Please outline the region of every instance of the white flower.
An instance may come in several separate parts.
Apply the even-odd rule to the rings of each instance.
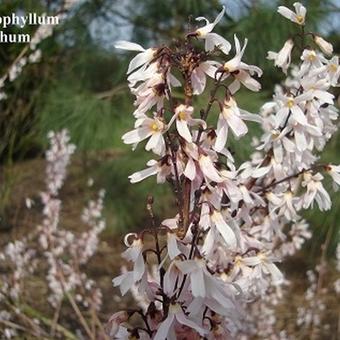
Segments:
[[[259,91],[261,85],[254,79],[250,76],[256,73],[258,76],[262,76],[262,70],[254,65],[249,65],[241,61],[248,41],[246,38],[242,50],[240,44],[240,43],[236,35],[234,35],[235,46],[236,52],[234,58],[224,63],[222,67],[227,77],[231,74],[235,79],[233,83],[228,86],[229,90],[233,95],[240,87],[240,82],[249,89],[253,91]]]
[[[184,313],[182,308],[180,304],[176,303],[174,304],[170,304],[169,308],[169,312],[167,318],[160,324],[158,329],[155,335],[154,340],[176,339],[175,326],[176,323],[183,325],[195,330],[202,336],[208,332],[193,321],[188,318]]]
[[[195,35],[200,39],[205,39],[205,51],[212,51],[216,47],[220,49],[223,53],[228,54],[231,48],[231,44],[225,39],[219,35],[215,33],[211,33],[211,32],[217,24],[222,19],[225,12],[225,8],[224,5],[222,10],[216,18],[212,24],[204,17],[197,17],[196,20],[199,21],[205,21],[206,25],[200,28],[195,31]]]
[[[333,104],[334,95],[328,92],[329,88],[329,80],[327,79],[320,79],[316,77],[306,77],[301,80],[301,85],[304,89],[307,94],[310,94],[311,97],[320,101],[321,104],[327,103],[328,104]]]
[[[171,173],[171,168],[169,156],[166,155],[161,159],[159,161],[153,160],[153,159],[147,162],[147,164],[148,168],[134,173],[131,175],[129,177],[131,183],[137,183],[153,175],[157,175],[157,183],[163,183],[166,181],[166,177],[170,175]]]
[[[289,38],[285,43],[283,47],[278,53],[270,51],[268,52],[267,59],[272,60],[274,60],[274,64],[279,67],[282,68],[283,72],[286,73],[291,61],[291,52],[293,48],[294,44],[293,40]]]
[[[141,239],[134,239],[132,243],[126,251],[121,255],[126,259],[134,263],[133,271],[128,271],[117,277],[112,280],[114,287],[119,286],[122,295],[125,295],[128,290],[138,281],[140,281],[145,273],[145,265],[142,251],[143,249],[143,244]],[[128,234],[125,238],[127,239]]]
[[[168,254],[171,260],[172,260],[180,254],[181,254],[181,252],[178,247],[178,244],[176,234],[171,232],[167,232],[167,248]]]
[[[129,317],[127,312],[125,311],[120,311],[115,313],[109,318],[109,320],[107,326],[109,335],[112,339],[118,333],[120,325],[121,324],[128,321]]]
[[[292,220],[296,220],[298,216],[296,211],[297,207],[298,198],[294,196],[292,192],[290,191],[286,191],[282,196],[282,202],[280,206],[279,215],[284,215],[287,219]]]
[[[326,54],[327,55],[331,55],[333,52],[333,48],[332,44],[331,44],[321,37],[316,35],[314,37],[314,42],[318,45],[322,52]]]
[[[339,58],[338,56],[334,56],[328,63],[327,65],[327,69],[330,80],[330,85],[333,86],[337,86],[340,74]]]
[[[193,92],[194,95],[199,95],[204,91],[206,84],[206,75],[214,79],[217,69],[218,63],[214,61],[208,61],[210,60],[200,63],[198,67],[194,68],[194,69],[191,74],[191,80]]]
[[[137,68],[141,66],[145,65],[151,61],[154,57],[157,52],[157,49],[153,48],[145,49],[141,46],[138,44],[126,41],[120,40],[122,41],[117,41],[114,46],[115,48],[133,51],[137,51],[141,52],[136,55],[130,62],[127,73],[129,74]]]
[[[166,98],[165,87],[166,87],[165,80],[162,73],[157,71],[152,73],[150,77],[148,78],[136,88],[131,88],[131,92],[137,97],[133,105],[137,107],[133,114],[137,118],[143,118],[146,112],[156,105],[157,110],[159,110],[163,107],[164,99]],[[168,71],[168,76],[166,80],[168,88],[170,88],[172,84],[172,79]],[[132,86],[132,83],[129,85]],[[175,86],[179,84],[175,84]]]
[[[286,122],[289,116],[296,122],[303,125],[307,124],[307,119],[303,111],[300,106],[307,100],[312,98],[311,93],[304,93],[296,97],[290,96],[285,96],[281,95],[276,97],[283,105],[278,111],[275,118],[277,123],[277,127],[282,126],[282,124]]]
[[[177,264],[182,261],[174,259],[170,263],[169,267],[168,267],[164,276],[164,291],[168,296],[172,296],[177,292],[179,288],[176,284],[176,282],[182,282],[184,276],[177,266]],[[187,286],[189,281],[186,281],[185,285],[183,288],[184,290]]]
[[[316,70],[320,70],[321,72],[323,65],[323,63],[327,61],[322,54],[318,53],[314,50],[310,49],[305,49],[302,54],[300,58],[303,62],[300,67],[300,71],[297,74],[298,77],[301,77],[305,75],[309,72]]]
[[[282,163],[283,159],[285,153],[290,153],[295,152],[296,146],[293,141],[290,140],[286,135],[290,132],[290,128],[286,127],[281,131],[274,128],[267,133],[261,138],[264,144],[257,148],[260,150],[264,148],[268,149],[269,145],[273,147],[274,158],[277,163]]]
[[[224,148],[227,141],[229,127],[235,136],[239,138],[245,135],[249,131],[246,125],[240,117],[241,114],[236,102],[233,97],[228,97],[230,98],[226,98],[223,104],[223,109],[219,116],[216,132],[217,136],[215,144],[215,150],[220,151]]]
[[[228,246],[233,248],[236,246],[237,242],[236,238],[235,233],[232,229],[226,222],[223,217],[221,213],[215,210],[214,210],[210,217],[211,219],[212,226],[216,226],[215,227],[218,231]]]
[[[122,138],[125,144],[134,144],[135,148],[138,144],[138,143],[150,137],[145,147],[147,151],[151,150],[155,153],[159,155],[163,155],[165,151],[165,143],[164,139],[163,134],[166,130],[166,126],[163,121],[159,118],[155,117],[154,119],[145,116],[144,118],[141,118],[136,122],[137,128],[131,131],[124,134]]]
[[[303,176],[303,181],[301,185],[307,187],[307,192],[303,195],[302,200],[302,206],[306,209],[313,205],[314,201],[316,201],[321,211],[328,210],[331,208],[331,201],[330,197],[328,193],[324,188],[322,184],[323,176],[319,173],[313,175],[307,171]]]
[[[174,118],[176,119],[176,127],[179,134],[182,137],[189,143],[193,142],[192,141],[192,136],[188,126],[198,125],[202,125],[204,129],[205,127],[206,129],[206,122],[200,119],[196,119],[192,118],[192,116],[194,109],[192,106],[189,106],[181,104],[175,108],[175,114]]]
[[[223,182],[223,180],[220,175],[217,169],[216,169],[212,160],[208,155],[203,155],[203,154],[199,156],[198,162],[201,170],[205,177],[210,180],[218,183],[219,182]]]
[[[266,254],[262,252],[261,252],[254,256],[250,257],[246,257],[242,259],[243,263],[249,266],[255,266],[255,269],[258,273],[259,278],[261,278],[263,273],[264,274],[269,274],[272,276],[273,282],[274,284],[278,284],[283,282],[283,275],[276,265],[272,262],[272,258]]]
[[[209,299],[211,302],[214,301],[211,306],[215,305],[218,309],[218,305],[225,306],[230,306],[231,299],[226,294],[226,287],[224,282],[219,278],[212,275],[207,269],[205,259],[197,259],[182,261],[177,263],[177,266],[182,273],[186,275],[190,278],[190,284],[192,295],[196,298]]]
[[[297,2],[296,1],[293,5],[295,9],[295,12],[284,6],[279,6],[278,9],[278,13],[285,17],[286,18],[300,25],[304,25],[305,23],[306,9],[301,3]]]

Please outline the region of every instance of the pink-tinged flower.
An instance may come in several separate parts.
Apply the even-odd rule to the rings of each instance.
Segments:
[[[147,164],[148,168],[134,173],[131,175],[129,177],[131,183],[137,183],[151,176],[156,175],[157,175],[157,183],[164,183],[169,175],[171,175],[171,169],[172,171],[170,156],[166,155],[158,161],[154,160],[153,159],[148,161]]]
[[[168,254],[171,260],[172,260],[180,254],[181,254],[181,251],[179,250],[177,238],[176,234],[172,232],[167,232],[167,248]]]
[[[282,201],[280,206],[279,215],[284,215],[287,219],[291,220],[295,220],[299,217],[298,216],[296,212],[298,200],[298,198],[293,196],[293,193],[290,191],[286,191],[282,196]]]
[[[218,171],[215,167],[213,162],[210,156],[208,155],[201,154],[199,157],[198,161],[200,169],[205,177],[209,180],[212,181],[219,183],[219,182],[223,182],[223,180],[220,175]]]
[[[191,82],[194,96],[195,95],[200,95],[204,90],[206,86],[206,77],[207,75],[212,78],[214,79],[216,74],[217,68],[217,66],[221,66],[217,62],[208,60],[201,63],[200,63],[198,67],[194,68],[194,69],[191,74]]]
[[[286,75],[289,66],[291,62],[291,52],[293,48],[294,44],[293,39],[288,39],[290,40],[287,40],[283,47],[278,53],[270,51],[268,52],[267,59],[270,60],[274,60],[274,62],[275,66],[280,67]]]
[[[134,144],[135,148],[138,144],[138,143],[150,137],[145,147],[147,151],[151,150],[155,153],[162,156],[165,152],[165,143],[164,139],[163,134],[166,130],[166,124],[159,118],[150,118],[145,116],[144,118],[141,118],[136,122],[137,128],[123,135],[122,138],[125,144]]]
[[[274,284],[278,284],[283,282],[283,275],[281,272],[273,262],[273,259],[265,253],[261,252],[256,255],[257,256],[245,257],[242,259],[243,263],[249,266],[254,266],[255,274],[256,276],[257,274],[260,279],[263,275],[271,275]]]
[[[228,246],[233,248],[236,247],[237,242],[236,238],[235,233],[231,227],[227,224],[222,215],[221,212],[214,210],[210,217],[211,219],[212,226],[216,226],[215,227],[218,231]]]
[[[227,141],[229,128],[231,128],[234,135],[238,138],[245,135],[249,131],[246,125],[240,117],[241,114],[236,102],[232,97],[228,97],[230,98],[226,98],[223,104],[223,109],[219,116],[216,133],[217,136],[215,144],[215,150],[220,151],[224,148]]]
[[[316,35],[314,37],[314,42],[318,45],[321,50],[321,51],[327,55],[332,55],[333,51],[333,47],[332,44],[331,44],[321,37]]]
[[[197,176],[197,172],[199,171],[198,166],[194,159],[191,157],[189,157],[185,168],[183,173],[185,176],[186,177],[192,181],[194,181]]]
[[[160,324],[158,329],[155,335],[154,340],[176,339],[176,335],[175,328],[177,324],[184,325],[198,332],[202,336],[206,335],[208,331],[204,329],[186,316],[180,304],[176,303],[174,304],[170,304],[169,308],[169,312],[167,318]]]
[[[133,114],[137,118],[142,118],[148,110],[155,106],[159,111],[163,106],[164,100],[166,96],[165,87],[166,89],[165,80],[163,76],[164,75],[158,72],[153,73],[151,77],[145,81],[135,88],[131,88],[132,94],[136,95],[136,99],[133,105],[137,107]]]
[[[121,311],[116,313],[115,313],[110,317],[106,327],[107,328],[107,332],[110,337],[110,338],[114,338],[118,332],[121,324],[128,321],[129,317],[127,312],[125,311]]]
[[[127,73],[129,74],[130,73],[139,67],[147,64],[150,63],[155,56],[157,52],[157,49],[155,48],[144,49],[143,47],[138,44],[121,40],[123,41],[117,41],[114,46],[115,48],[133,51],[137,51],[141,52],[136,55],[130,62]]]
[[[300,25],[305,25],[306,9],[300,2],[295,2],[293,5],[295,9],[295,12],[284,6],[279,6],[278,9],[278,13],[280,14],[291,21]]]
[[[208,298],[216,300],[223,305],[223,301],[226,300],[226,304],[229,306],[230,300],[224,296],[225,285],[223,281],[216,277],[211,274],[207,269],[205,260],[196,258],[197,259],[182,261],[177,263],[177,266],[183,274],[187,275],[190,279],[190,284],[192,295],[197,298]]]
[[[303,196],[301,201],[303,208],[308,209],[306,208],[313,207],[314,201],[316,201],[321,211],[329,210],[331,207],[331,201],[330,197],[328,193],[324,188],[322,183],[323,177],[319,172],[313,175],[309,172],[305,172],[303,176],[302,186],[307,187],[307,192]]]
[[[222,19],[225,12],[225,8],[224,5],[222,10],[216,18],[212,24],[204,17],[197,17],[196,20],[199,21],[205,21],[206,25],[196,30],[194,34],[200,39],[205,39],[205,51],[212,51],[216,47],[222,51],[223,53],[228,54],[231,48],[231,44],[225,39],[216,33],[211,33],[214,28],[220,21]]]
[[[242,196],[238,187],[236,183],[236,171],[231,171],[224,170],[220,171],[220,173],[224,181],[223,182],[218,184],[218,186],[230,200],[231,206],[232,209],[237,207],[238,203],[242,198]]]
[[[229,274],[229,279],[238,284],[246,290],[247,286],[252,283],[251,282],[251,281],[247,279],[252,276],[253,270],[250,266],[243,261],[243,257],[237,255],[234,260],[233,266],[231,271]],[[249,282],[244,282],[244,281],[248,281]]]
[[[175,114],[173,119],[176,119],[176,127],[178,132],[181,137],[185,139],[188,143],[192,143],[192,137],[191,133],[189,129],[189,126],[200,125],[202,125],[204,129],[205,127],[206,129],[206,122],[200,119],[196,119],[192,118],[192,116],[194,109],[192,106],[189,106],[181,104],[175,108]]]
[[[261,197],[260,195],[253,191],[248,189],[246,186],[247,185],[239,185],[239,189],[242,196],[242,199],[244,203],[244,206],[251,208],[255,205],[256,206],[262,205],[260,206],[265,206],[265,202],[264,201]],[[246,212],[249,213],[249,211]]]
[[[169,266],[164,276],[164,284],[163,282],[164,289],[164,293],[168,295],[170,297],[174,295],[178,290],[179,288],[177,284],[176,286],[176,282],[182,282],[182,281],[184,277],[183,273],[180,271],[177,265],[177,264],[182,261],[174,259],[176,260],[171,261]],[[189,283],[190,282],[186,281],[183,291],[186,291]]]

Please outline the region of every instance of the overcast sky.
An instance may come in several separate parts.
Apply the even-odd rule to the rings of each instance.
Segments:
[[[128,25],[122,25],[121,29],[106,19],[97,19],[92,22],[90,26],[90,31],[93,37],[102,44],[105,48],[109,49],[113,48],[113,42],[118,39],[122,39],[129,40],[131,35],[132,27]],[[221,0],[221,3],[225,5],[228,13],[232,17],[236,19],[245,14],[245,10],[244,3],[251,3],[253,0],[234,1],[236,0]],[[340,12],[333,12],[322,24],[320,33],[326,34],[334,30],[340,32]],[[278,2],[270,0],[262,0],[268,3],[268,5],[273,5],[274,11],[277,3]],[[113,2],[114,6],[121,5],[123,9],[127,0],[119,2]],[[336,7],[340,8],[340,0],[332,0],[332,2]]]

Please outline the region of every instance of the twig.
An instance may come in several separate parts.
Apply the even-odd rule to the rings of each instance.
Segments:
[[[55,329],[58,321],[61,309],[62,303],[62,301],[60,301],[58,305],[54,314],[53,322],[52,323],[50,333],[53,338],[55,334]]]
[[[260,189],[258,192],[263,192],[272,187],[280,184],[284,182],[297,177],[307,172],[319,169],[319,168],[323,168],[326,166],[323,164],[317,164],[307,169],[304,169],[294,174],[288,176],[278,181],[276,181]]]

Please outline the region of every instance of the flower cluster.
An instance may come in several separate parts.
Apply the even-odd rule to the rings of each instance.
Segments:
[[[187,34],[182,45],[145,49],[136,43],[118,41],[116,47],[139,52],[128,65],[128,80],[130,89],[135,98],[135,128],[123,136],[124,143],[133,145],[134,150],[142,142],[146,142],[145,149],[157,155],[147,163],[147,169],[131,174],[130,179],[133,184],[155,175],[158,183],[170,182],[176,197],[177,215],[158,223],[153,211],[153,198],[149,197],[147,205],[152,227],[125,237],[126,250],[122,255],[132,265],[113,281],[113,285],[119,287],[123,296],[129,290],[137,292],[144,308],[115,313],[110,320],[110,335],[114,340],[132,336],[145,339],[205,338],[212,339],[241,338],[252,332],[246,322],[248,306],[262,300],[269,290],[276,291],[286,280],[276,264],[285,256],[293,254],[310,235],[307,224],[299,215],[300,211],[316,205],[323,211],[331,207],[330,197],[323,185],[324,173],[329,174],[336,185],[340,185],[339,166],[317,163],[318,154],[335,131],[338,114],[330,88],[337,85],[340,72],[337,56],[329,59],[324,54],[332,54],[331,45],[319,36],[304,30],[306,10],[300,3],[294,3],[295,12],[281,6],[278,12],[301,27],[301,32],[286,42],[280,53],[269,52],[268,57],[286,73],[291,69],[290,75],[281,86],[277,86],[273,99],[262,107],[259,114],[252,114],[239,107],[235,95],[242,86],[254,92],[262,89],[257,79],[263,73],[257,66],[247,64],[243,58],[248,39],[242,44],[234,35],[235,56],[229,57],[231,43],[212,31],[226,12],[224,8],[212,24],[203,16],[198,19],[206,24]],[[241,139],[248,131],[247,121],[258,122],[264,131],[249,161],[237,165],[228,146],[229,138]],[[195,97],[203,94],[208,87],[212,91],[204,109],[195,104]],[[298,65],[293,67],[291,53],[297,45],[302,51]],[[140,315],[145,327],[135,327],[130,321],[133,314]],[[305,45],[305,39],[312,38],[315,48]],[[211,128],[207,122],[208,115],[216,125]],[[195,40],[205,42],[202,48],[197,47]],[[215,103],[218,111],[215,117],[212,109]],[[266,319],[257,325],[269,325]],[[159,264],[157,270],[153,270],[155,261]],[[207,86],[210,78],[213,83],[212,87]],[[183,94],[177,95],[179,88],[183,89]]]
[[[41,193],[41,198],[43,206],[43,220],[36,230],[30,234],[30,240],[23,239],[7,245],[4,252],[0,254],[0,260],[8,270],[5,275],[0,276],[0,313],[6,320],[8,327],[4,329],[7,339],[18,335],[17,329],[24,330],[40,338],[46,336],[44,328],[37,325],[32,321],[33,329],[29,331],[12,323],[11,319],[17,320],[19,315],[25,320],[31,320],[22,309],[21,304],[24,299],[24,286],[25,280],[36,269],[44,270],[45,280],[49,290],[48,301],[56,311],[60,310],[65,298],[69,301],[86,333],[89,338],[94,338],[95,334],[104,334],[104,329],[97,315],[102,303],[102,294],[95,281],[88,277],[83,268],[97,251],[99,241],[98,237],[105,227],[105,221],[102,216],[105,191],[100,191],[96,200],[91,200],[84,209],[81,218],[83,223],[87,226],[86,230],[78,233],[60,227],[60,220],[62,201],[59,197],[59,193],[64,183],[71,155],[75,152],[75,146],[70,143],[70,137],[67,130],[63,130],[57,133],[51,132],[48,135],[50,146],[46,153],[46,191]],[[90,311],[93,318],[94,327],[91,331],[77,304]],[[58,320],[54,320],[56,326]]]
[[[303,297],[304,301],[297,307],[297,312],[296,325],[299,329],[301,334],[311,335],[312,338],[323,338],[328,334],[331,327],[327,309],[329,308],[331,304],[329,300],[337,300],[333,298],[339,294],[339,278],[334,280],[333,284],[329,284],[332,279],[330,274],[332,267],[327,264],[326,257],[327,245],[330,240],[330,229],[326,238],[326,242],[322,245],[320,263],[316,265],[315,270],[307,270],[308,286]],[[336,250],[336,271],[339,271],[339,243]],[[334,308],[337,308],[336,303]]]
[[[87,301],[88,296],[77,292],[77,299],[83,302],[85,306],[92,305],[97,309],[101,304],[100,298],[101,294],[94,286],[94,282],[87,278],[86,274],[80,270],[80,266],[86,264],[96,251],[98,243],[98,235],[105,227],[105,223],[102,217],[104,191],[100,191],[98,199],[90,202],[83,212],[82,217],[83,222],[89,226],[89,230],[77,235],[68,230],[59,228],[59,224],[61,205],[61,201],[58,197],[58,193],[62,186],[65,179],[67,167],[69,163],[71,154],[75,151],[75,146],[69,143],[70,138],[67,130],[63,130],[57,133],[51,132],[48,136],[50,140],[50,148],[46,153],[47,166],[46,171],[46,181],[47,191],[41,194],[42,200],[44,206],[43,213],[45,217],[41,226],[38,227],[39,235],[39,241],[49,266],[47,277],[48,283],[51,293],[49,300],[54,307],[59,304],[66,293],[85,287],[85,291],[91,291],[89,297],[95,297],[94,301]]]

